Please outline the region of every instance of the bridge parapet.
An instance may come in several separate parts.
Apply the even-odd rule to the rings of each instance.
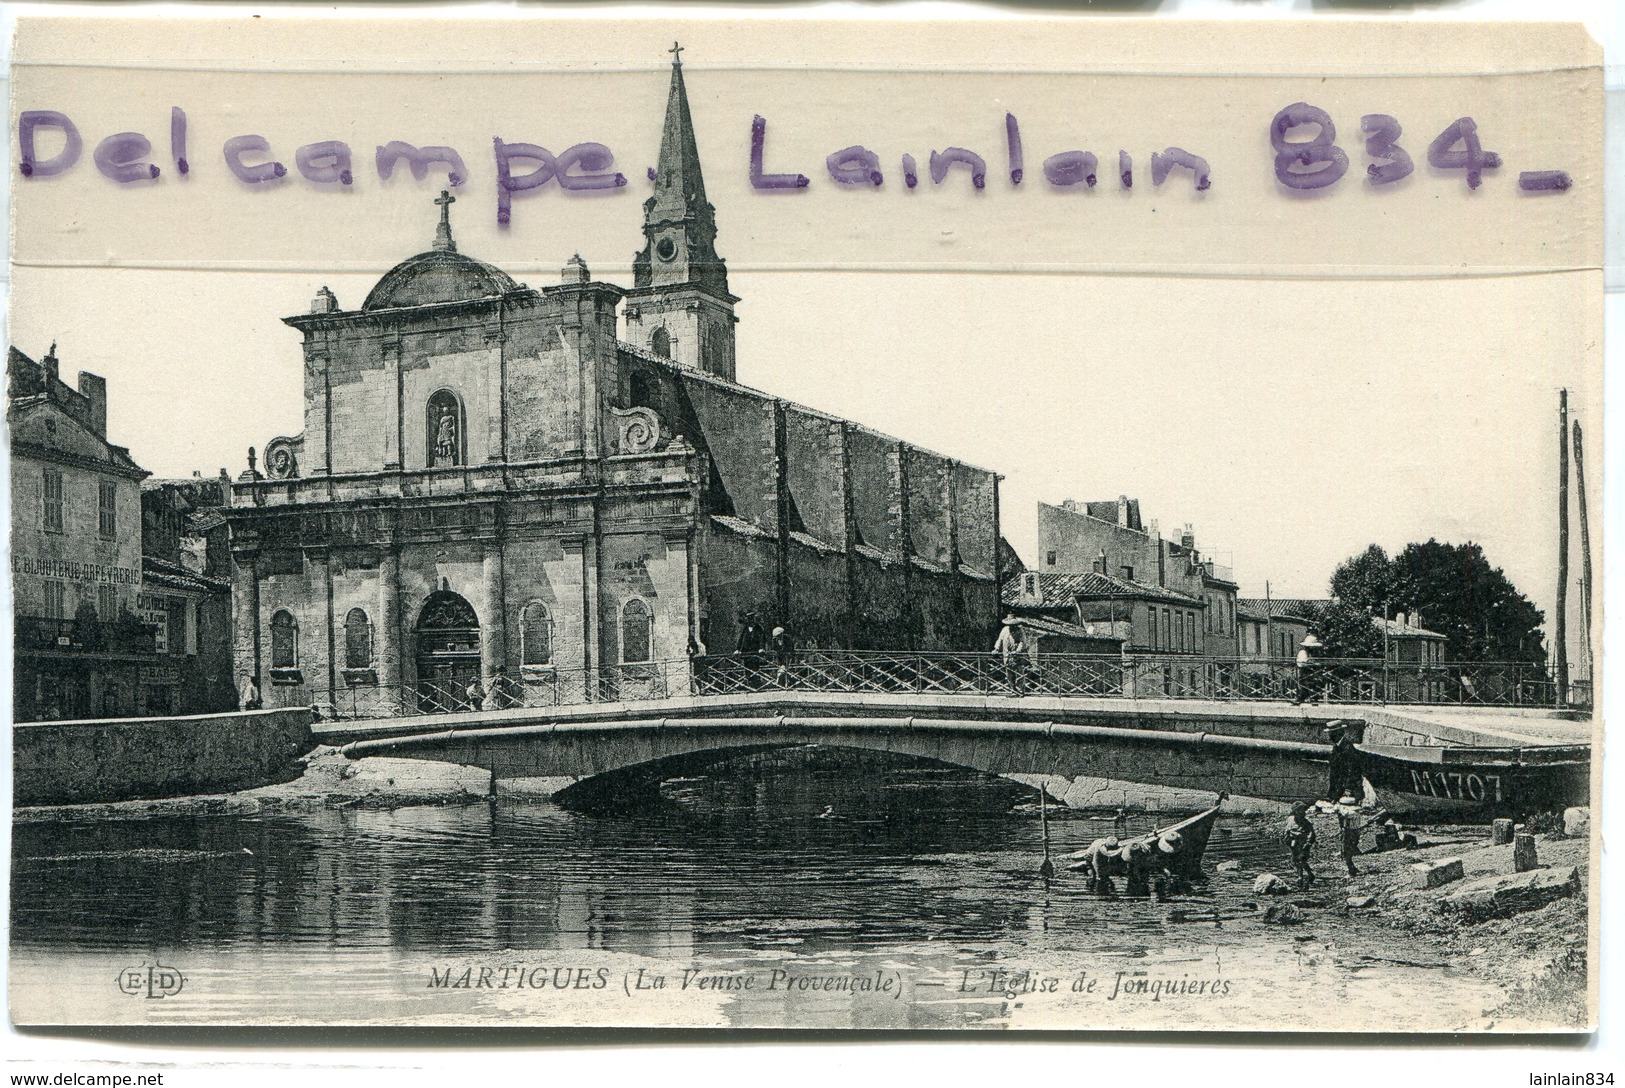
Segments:
[[[519,678],[500,675],[481,681],[431,681],[392,688],[361,684],[316,693],[315,702],[324,718],[354,720],[528,708],[557,708],[608,703],[654,703],[682,697],[721,698],[779,692],[845,695],[971,696],[1245,704],[1320,703],[1342,707],[1416,706],[1474,708],[1553,708],[1555,685],[1546,667],[1522,663],[1493,663],[1400,665],[1378,661],[1327,658],[1302,669],[1291,661],[1161,654],[1004,656],[991,653],[907,653],[817,650],[797,653],[781,662],[739,655],[578,669],[527,667]],[[1584,714],[1589,706],[1577,704],[1557,709]]]
[[[531,726],[567,727],[637,721],[665,721],[675,724],[694,719],[794,717],[873,718],[902,723],[914,717],[1109,727],[1327,744],[1332,723],[1364,720],[1341,707],[1306,707],[1283,704],[1202,702],[1191,700],[1082,699],[1058,696],[886,693],[831,693],[773,689],[767,691],[710,696],[681,695],[660,700],[607,702],[556,707],[511,707],[506,709],[355,721],[322,721],[312,728],[319,740],[329,744],[452,731],[516,729]]]

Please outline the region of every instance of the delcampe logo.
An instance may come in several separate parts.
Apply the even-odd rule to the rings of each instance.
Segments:
[[[180,970],[157,963],[150,965],[144,964],[124,969],[118,976],[118,984],[121,991],[130,996],[144,996],[149,999],[159,999],[178,995],[184,987],[185,978]]]

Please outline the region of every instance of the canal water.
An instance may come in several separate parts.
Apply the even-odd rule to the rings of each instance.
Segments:
[[[14,824],[10,995],[18,1019],[63,1022],[701,1025],[894,1028],[999,1026],[1335,1030],[1378,1026],[1393,1030],[1468,1027],[1498,1000],[1491,989],[1375,921],[1308,906],[1301,925],[1266,924],[1250,883],[1260,869],[1289,869],[1274,821],[1223,819],[1208,850],[1207,868],[1234,858],[1240,873],[1215,873],[1205,890],[1166,902],[1095,898],[1075,873],[1039,876],[1044,841],[1032,791],[1009,781],[935,766],[851,764],[816,753],[750,760],[663,785],[661,802],[615,816],[573,813],[550,803],[509,800],[481,806],[20,821]],[[1050,850],[1059,856],[1111,831],[1110,819],[1050,809]],[[1173,821],[1173,815],[1130,818],[1130,832]],[[1345,892],[1336,880],[1320,898],[1340,906]]]

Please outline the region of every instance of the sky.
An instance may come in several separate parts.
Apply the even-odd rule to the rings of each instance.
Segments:
[[[740,63],[753,49],[741,33],[688,37],[685,69],[706,179],[737,304],[740,381],[1001,473],[1004,535],[1033,563],[1036,503],[1133,497],[1168,536],[1190,523],[1202,550],[1233,568],[1245,595],[1321,596],[1336,563],[1375,542],[1394,552],[1413,540],[1476,541],[1543,610],[1554,606],[1557,535],[1557,390],[1563,386],[1600,454],[1600,278],[1586,217],[1601,178],[1571,146],[1591,120],[1549,127],[1529,103],[1580,101],[1576,71],[1559,67],[1499,82],[1453,76],[1375,84],[1360,75],[1136,76],[1131,39],[1104,23],[1067,45],[1069,65],[1095,49],[1124,72],[1109,77],[980,68],[911,46],[872,73]],[[64,38],[52,49],[110,53],[102,68],[18,64],[17,108],[60,108],[84,128],[87,152],[107,131],[142,130],[167,171],[171,106],[186,108],[192,172],[119,187],[82,162],[70,175],[17,182],[11,340],[36,358],[55,340],[65,377],[85,368],[109,379],[111,437],[159,476],[242,471],[248,447],[301,430],[301,339],[281,318],[303,312],[324,284],[352,309],[390,266],[430,245],[443,178],[377,177],[370,149],[391,138],[461,148],[473,174],[451,212],[460,248],[541,287],[577,252],[599,278],[627,285],[667,96],[666,28],[601,36],[580,49],[542,39],[506,74],[408,75],[393,71],[366,40],[300,39],[270,61],[252,38],[279,28],[237,25],[209,48],[235,65],[199,74],[153,54],[176,44]],[[1270,172],[1269,115],[1302,94],[1348,123],[1378,102],[1411,125],[1411,146],[1466,107],[1509,164],[1473,192],[1456,172],[1425,168],[1390,190],[1348,181],[1311,195],[1283,191]],[[522,194],[506,229],[494,222],[491,134],[561,147],[590,138],[612,147],[631,184],[600,195]],[[356,150],[356,184],[322,187],[296,177],[260,189],[234,181],[219,158],[222,139],[262,132],[283,160],[302,142],[341,138]],[[1139,186],[1065,192],[1035,181],[1044,155],[1078,146],[1137,154]],[[858,140],[877,150],[888,180],[874,189],[837,187],[820,170],[824,154]],[[1207,155],[1215,180],[1202,192],[1181,172],[1163,187],[1146,185],[1146,151],[1176,143]],[[767,117],[766,170],[809,172],[812,184],[792,195],[754,191],[747,173],[752,113]],[[928,179],[929,151],[952,144],[981,149],[991,166],[985,191],[956,169],[940,186]],[[1532,200],[1518,196],[1514,167],[1570,166],[1575,192]],[[1006,179],[1006,115],[1019,116],[1031,178],[1019,187]],[[1451,59],[1469,72],[1495,62],[1494,42],[1460,39]],[[1357,73],[1369,51],[1350,41],[1347,61],[1322,48],[1316,63]],[[798,41],[799,55],[839,57],[851,37]],[[898,184],[901,152],[921,161],[918,189]]]
[[[1550,608],[1556,575],[1557,388],[1571,370],[1563,356],[1577,349],[1562,316],[1570,301],[1562,276],[1483,280],[1389,283],[1038,275],[737,272],[739,381],[999,472],[1005,536],[1033,563],[1036,503],[1134,496],[1169,537],[1189,522],[1205,552],[1234,567],[1245,595],[1322,596],[1335,563],[1375,542],[1393,551],[1414,540],[1477,541],[1540,606]],[[318,286],[331,286],[344,307],[357,307],[374,277],[259,273],[33,270],[18,279],[12,339],[36,359],[55,338],[65,378],[84,368],[108,377],[110,436],[158,476],[243,471],[247,448],[303,427],[300,335],[279,320],[305,310]],[[1515,294],[1518,320],[1473,324],[1472,313],[1509,309]],[[1594,418],[1589,391],[1576,388],[1570,405],[1583,421]],[[1303,314],[1320,314],[1313,335],[1299,335]],[[407,235],[403,256],[427,239]]]

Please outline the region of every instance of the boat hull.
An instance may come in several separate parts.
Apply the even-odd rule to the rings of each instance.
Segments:
[[[1217,804],[1177,823],[1125,841],[1117,857],[1124,857],[1130,842],[1143,842],[1156,851],[1159,838],[1171,832],[1178,832],[1180,844],[1178,852],[1164,859],[1161,864],[1167,872],[1190,881],[1203,881],[1202,860],[1221,806]],[[1080,851],[1069,857],[1075,862],[1066,867],[1072,871],[1083,871],[1089,869],[1089,863],[1082,860],[1089,852]]]
[[[1588,747],[1521,749],[1430,748],[1399,746],[1361,746],[1361,772],[1375,793],[1378,805],[1392,812],[1439,816],[1520,816],[1589,804],[1591,779]]]

